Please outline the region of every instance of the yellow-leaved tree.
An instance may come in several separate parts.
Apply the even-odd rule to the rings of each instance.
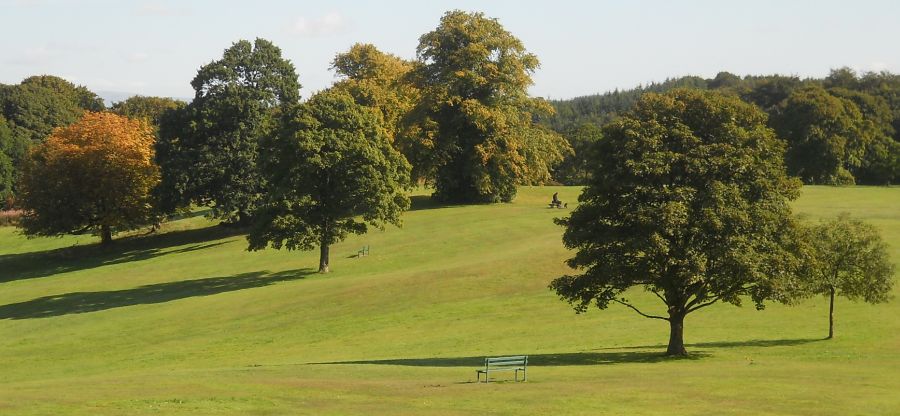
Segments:
[[[21,225],[27,235],[58,235],[90,231],[101,236],[102,244],[110,243],[114,232],[137,228],[152,221],[151,191],[159,181],[159,168],[154,162],[153,144],[155,140],[152,128],[146,121],[133,119],[106,112],[87,112],[80,120],[69,126],[55,129],[45,142],[33,148],[25,162],[21,183],[20,205],[26,210]]]

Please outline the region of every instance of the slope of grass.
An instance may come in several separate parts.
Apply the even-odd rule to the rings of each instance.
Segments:
[[[546,288],[551,279],[566,272],[560,229],[551,220],[567,211],[546,208],[551,194],[558,190],[563,201],[575,201],[578,188],[523,188],[514,204],[441,207],[417,196],[402,229],[374,230],[333,247],[332,274],[316,275],[317,252],[247,251],[244,238],[196,216],[168,224],[164,234],[121,239],[110,249],[98,248],[90,236],[27,240],[8,227],[0,229],[0,414],[373,414],[458,415],[480,412],[495,414],[792,414],[805,415],[898,414],[900,408],[900,301],[875,306],[838,300],[836,339],[825,342],[827,303],[818,297],[795,307],[772,305],[763,311],[718,304],[688,317],[685,327],[690,359],[670,360],[660,357],[668,333],[664,322],[644,319],[621,307],[578,315]],[[795,208],[813,218],[833,216],[844,210],[879,226],[890,245],[895,263],[900,260],[900,188],[844,188],[806,187]],[[528,383],[475,384],[475,370],[486,355],[530,354]],[[634,298],[649,310],[662,311],[655,300],[635,290]],[[358,248],[368,243],[372,249],[369,257],[353,258]]]

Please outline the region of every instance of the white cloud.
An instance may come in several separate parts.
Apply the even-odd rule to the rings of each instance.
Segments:
[[[310,19],[303,16],[298,17],[287,29],[289,33],[302,36],[324,36],[338,34],[346,32],[349,27],[349,22],[339,13],[335,12],[331,12],[318,18]]]

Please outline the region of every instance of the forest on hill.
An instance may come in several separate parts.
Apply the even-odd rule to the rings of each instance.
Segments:
[[[565,136],[576,151],[557,168],[555,179],[564,184],[584,184],[585,165],[590,159],[587,150],[592,142],[603,136],[600,127],[629,110],[644,93],[661,93],[680,88],[710,90],[737,96],[743,100],[758,106],[769,115],[769,124],[788,147],[787,162],[789,171],[809,184],[896,184],[900,178],[900,75],[887,72],[871,72],[860,74],[848,68],[833,69],[827,77],[819,79],[780,75],[750,75],[742,77],[728,72],[721,72],[711,79],[694,76],[685,76],[634,88],[578,97],[566,100],[550,100],[556,112],[540,121]]]

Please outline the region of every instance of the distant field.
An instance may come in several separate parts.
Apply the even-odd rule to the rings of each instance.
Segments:
[[[687,317],[685,336],[692,359],[668,360],[660,356],[668,335],[666,322],[644,319],[621,306],[577,316],[546,287],[551,279],[567,271],[562,261],[570,255],[559,242],[562,230],[550,221],[568,211],[546,208],[551,195],[557,191],[563,201],[575,201],[578,187],[523,188],[513,204],[440,207],[418,195],[402,226],[354,237],[332,249],[332,274],[316,275],[317,252],[246,251],[246,240],[197,216],[167,224],[164,234],[119,240],[112,249],[99,249],[91,236],[26,239],[9,227],[0,227],[0,415],[230,414],[551,415],[782,415],[900,415],[900,300],[876,306],[839,300],[836,306],[836,340],[822,341],[827,332],[827,303],[819,297],[792,308],[773,305],[762,311],[719,304]],[[816,219],[847,211],[878,226],[889,243],[894,262],[900,264],[900,188],[805,187],[795,209]],[[529,354],[529,382],[475,384],[475,371],[485,356]],[[634,298],[651,310],[662,310],[652,298],[635,291]],[[352,258],[361,245],[370,245],[370,257]]]

